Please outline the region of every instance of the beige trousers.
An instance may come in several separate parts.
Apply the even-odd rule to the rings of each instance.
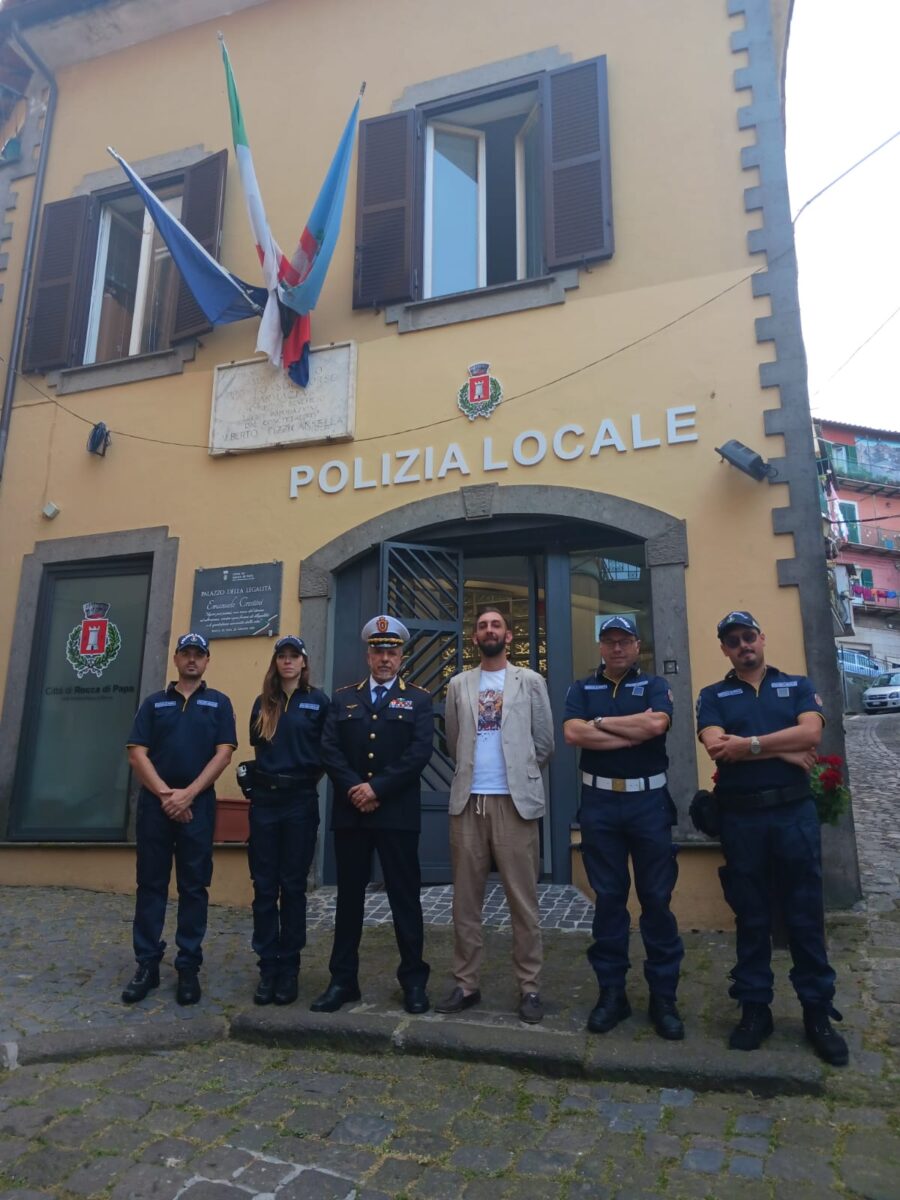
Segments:
[[[539,821],[522,819],[509,795],[481,795],[471,794],[463,813],[449,818],[451,860],[453,873],[454,973],[457,982],[466,992],[478,989],[483,947],[482,916],[485,887],[492,856],[500,874],[510,912],[513,940],[513,963],[521,992],[539,992],[542,961],[542,946],[536,885],[539,871]]]

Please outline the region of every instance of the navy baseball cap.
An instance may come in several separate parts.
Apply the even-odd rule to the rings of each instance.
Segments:
[[[194,632],[189,632],[179,637],[176,644],[176,652],[193,647],[202,651],[207,655],[210,653],[208,640],[202,635]]]
[[[635,622],[629,617],[621,615],[614,615],[605,619],[600,625],[598,637],[602,637],[605,632],[612,630],[621,630],[636,638],[638,635]]]
[[[300,637],[292,635],[287,635],[277,640],[274,646],[274,653],[277,654],[284,649],[288,648],[292,648],[305,657],[308,657],[308,655],[305,644]]]
[[[735,610],[730,612],[717,623],[717,635],[720,640],[733,627],[741,626],[748,627],[761,633],[761,627],[753,616],[745,610]]]

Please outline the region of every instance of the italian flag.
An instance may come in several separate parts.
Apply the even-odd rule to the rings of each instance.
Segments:
[[[305,387],[308,380],[308,360],[311,331],[309,313],[297,314],[279,304],[278,283],[292,287],[302,282],[303,277],[297,265],[286,257],[273,237],[267,220],[252,158],[240,103],[227,49],[223,38],[220,34],[231,120],[233,144],[249,218],[262,270],[264,283],[269,295],[260,324],[256,350],[266,354],[273,366],[283,366],[295,383]],[[302,239],[294,259],[301,265],[308,260]]]

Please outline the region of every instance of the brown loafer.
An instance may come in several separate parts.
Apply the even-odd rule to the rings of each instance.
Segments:
[[[467,995],[460,986],[456,986],[447,997],[435,1005],[435,1012],[443,1014],[453,1014],[458,1013],[475,1005],[481,1001],[481,992],[477,989]]]

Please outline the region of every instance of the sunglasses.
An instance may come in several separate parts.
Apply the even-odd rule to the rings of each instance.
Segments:
[[[722,639],[723,644],[730,649],[734,649],[743,644],[748,645],[752,645],[758,640],[758,633],[754,630],[747,630],[740,633],[734,633],[726,635]]]

